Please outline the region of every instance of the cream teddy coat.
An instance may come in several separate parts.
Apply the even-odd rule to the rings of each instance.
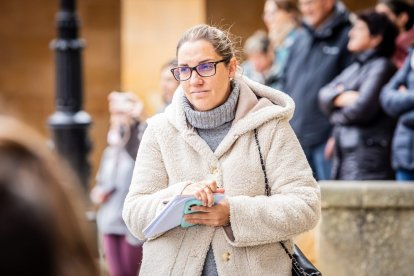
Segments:
[[[131,232],[140,239],[144,239],[143,230],[162,208],[164,199],[181,193],[186,186],[194,182],[214,178],[219,186],[223,187],[230,206],[230,216],[231,230],[227,235],[223,227],[196,226],[185,229],[178,227],[145,241],[143,259],[140,275],[201,275],[207,252],[211,243],[219,275],[291,275],[291,261],[278,241],[286,241],[287,248],[292,248],[292,237],[313,228],[318,222],[320,215],[320,191],[296,137],[288,122],[293,115],[294,105],[293,100],[283,93],[246,79],[239,79],[240,93],[237,105],[236,116],[231,128],[214,153],[207,144],[186,121],[182,105],[183,90],[179,88],[175,94],[172,103],[165,112],[150,119],[138,152],[133,178],[128,195],[124,204],[123,217]],[[258,129],[258,136],[265,161],[267,173],[273,196],[265,197],[265,183],[253,129]]]

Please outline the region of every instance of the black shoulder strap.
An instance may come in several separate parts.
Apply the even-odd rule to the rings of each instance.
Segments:
[[[265,191],[267,196],[270,196],[271,194],[271,190],[268,181],[265,165],[264,160],[262,155],[260,146],[258,138],[258,134],[257,129],[254,129],[254,132],[256,143],[259,153],[262,169],[264,174],[265,182]],[[283,242],[279,242],[291,260],[293,257],[291,253],[290,253],[286,247]]]
[[[265,165],[264,160],[262,155],[260,146],[258,138],[258,134],[257,129],[254,129],[254,133],[257,147],[259,152],[260,159],[263,173],[264,173],[265,183],[265,191],[267,196],[270,196],[271,194],[271,190],[268,181]]]

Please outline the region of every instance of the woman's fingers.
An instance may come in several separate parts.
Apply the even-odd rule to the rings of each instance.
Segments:
[[[201,200],[201,202],[203,206],[207,206],[208,201],[207,196],[207,195],[204,189],[202,189],[197,192],[196,193],[196,197],[200,202]]]
[[[215,181],[209,181],[211,182],[207,182],[204,189],[206,192],[208,201],[206,205],[210,207],[214,205],[214,194],[217,190],[217,185]]]
[[[207,206],[210,207],[214,205],[214,193],[215,193],[217,189],[217,185],[215,181],[210,181],[208,182],[202,182],[201,184],[203,185],[202,188],[195,193],[196,198],[201,201],[203,206]]]
[[[214,203],[214,197],[212,188],[208,185],[206,185],[206,187],[204,189],[205,193],[206,191],[207,199],[207,205],[208,207],[212,207]]]
[[[230,208],[227,200],[223,200],[218,204],[212,207],[196,206],[192,207],[192,211],[196,211],[198,213],[194,213],[183,216],[187,222],[194,224],[199,224],[211,226],[219,226],[228,225],[229,223]]]

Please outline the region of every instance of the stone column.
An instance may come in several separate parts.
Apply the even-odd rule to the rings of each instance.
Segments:
[[[324,275],[346,276],[353,275],[363,276],[374,275],[378,276],[383,275],[413,275],[414,267],[414,184],[400,184],[396,182],[365,182],[321,182],[322,200],[322,220],[320,226],[320,236],[319,245],[320,257],[319,262],[321,270]]]

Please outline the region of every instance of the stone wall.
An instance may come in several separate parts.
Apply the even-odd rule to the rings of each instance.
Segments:
[[[319,258],[318,263],[323,274],[328,276],[333,275],[337,276],[394,275],[404,276],[413,275],[414,267],[414,184],[398,184],[394,182],[321,182],[322,198],[322,220],[320,225],[319,242]]]

